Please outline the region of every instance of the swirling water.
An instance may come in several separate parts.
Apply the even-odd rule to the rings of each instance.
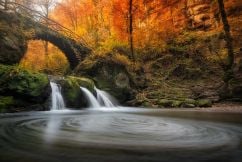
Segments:
[[[119,107],[118,110],[91,110],[80,111],[46,112],[24,113],[2,115],[0,121],[0,149],[1,147],[0,161],[19,161],[23,162],[34,161],[106,161],[104,162],[113,161],[128,161],[132,162],[137,161],[231,161],[239,162],[242,157],[242,147],[241,143],[242,135],[242,128],[241,123],[229,123],[190,119],[185,118],[169,117],[165,115],[158,110],[134,110],[130,108],[125,108]]]

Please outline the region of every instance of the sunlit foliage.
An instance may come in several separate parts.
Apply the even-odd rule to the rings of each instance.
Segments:
[[[45,55],[44,44],[44,42],[42,41],[38,41],[34,40],[36,41],[29,41],[28,44],[28,50],[21,62],[20,65],[24,67],[25,68],[35,71],[45,72],[49,74],[53,74],[57,75],[59,74],[63,74],[68,70],[69,66],[69,64],[65,56],[58,48],[51,44],[49,44],[48,55]]]

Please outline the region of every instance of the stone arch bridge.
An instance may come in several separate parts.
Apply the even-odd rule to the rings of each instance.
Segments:
[[[78,64],[81,61],[89,54],[90,54],[92,50],[82,38],[67,28],[56,22],[43,16],[42,14],[37,11],[28,8],[20,4],[12,2],[9,2],[7,9],[5,9],[3,4],[0,3],[1,14],[4,14],[9,17],[15,16],[19,18],[17,19],[22,21],[18,22],[17,21],[17,25],[21,25],[24,31],[31,33],[26,36],[26,40],[42,40],[47,41],[51,43],[57,47],[64,53],[68,60],[70,65],[71,69],[74,69]]]

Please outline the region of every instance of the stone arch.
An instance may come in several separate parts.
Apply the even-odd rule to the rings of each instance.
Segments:
[[[15,64],[19,62],[24,55],[27,45],[26,40],[43,40],[47,41],[51,43],[60,49],[65,55],[70,65],[71,69],[74,69],[78,64],[81,61],[90,53],[91,53],[91,49],[85,45],[74,40],[66,36],[57,30],[54,30],[44,25],[39,22],[34,21],[31,17],[27,17],[17,13],[7,12],[0,10],[0,21],[4,22],[6,26],[0,33],[8,33],[8,35],[0,36],[0,46],[1,50],[6,50],[2,55],[0,50],[0,63],[4,63],[8,62],[8,64]],[[12,29],[13,24],[15,26],[20,26],[16,29]],[[23,32],[30,33],[32,34],[26,34]],[[11,32],[7,31],[11,29]],[[58,25],[57,28],[58,30]]]
[[[79,44],[74,40],[66,37],[52,30],[46,28],[46,30],[40,29],[42,30],[36,30],[34,36],[31,38],[29,39],[38,40],[42,40],[47,41],[51,43],[60,49],[65,55],[69,62],[71,69],[74,69],[78,64],[91,50],[81,44]]]

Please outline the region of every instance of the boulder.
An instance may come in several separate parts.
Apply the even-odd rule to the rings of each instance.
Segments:
[[[184,108],[195,108],[197,106],[195,104],[183,103],[182,106]]]
[[[45,104],[51,92],[49,82],[47,75],[39,73],[29,71],[21,68],[17,66],[12,66],[0,65],[0,96],[4,96],[4,101],[9,100],[6,101],[12,101],[14,100],[16,102],[11,102],[12,104],[7,103],[9,104],[4,104],[7,108],[10,104],[13,107],[20,106],[26,107],[26,110],[29,105],[41,104]]]
[[[200,99],[196,101],[196,105],[199,107],[211,107],[212,105],[212,101],[207,99]]]
[[[104,60],[101,58],[92,59],[94,58],[88,58],[79,64],[76,70],[75,69],[76,75],[80,75],[87,76],[94,79],[94,81],[97,87],[101,89],[106,91],[116,98],[120,103],[124,103],[129,100],[131,100],[135,97],[134,92],[131,87],[134,86],[134,82],[135,78],[129,73],[124,64],[118,64],[116,59],[115,61],[114,56],[111,55],[110,58],[107,58]],[[141,81],[140,78],[139,81]]]
[[[86,107],[87,105],[87,101],[85,98],[85,97],[80,89],[80,86],[86,88],[93,93],[95,92],[94,87],[94,82],[88,78],[80,77],[69,76],[60,81],[59,82],[61,85],[62,89],[62,93],[67,107],[72,108],[79,108]]]
[[[196,100],[192,99],[185,99],[182,104],[181,107],[186,108],[192,108],[196,107]]]
[[[172,107],[173,101],[168,99],[161,99],[158,101],[158,105],[161,107],[164,107],[169,108],[167,107]]]
[[[25,38],[25,34],[21,28],[20,26],[16,25],[16,22],[20,21],[17,16],[10,17],[6,14],[4,14],[1,10],[0,13],[0,63],[2,64],[6,64],[10,65],[14,64],[19,63],[21,59],[24,55],[27,49],[27,43]]]

